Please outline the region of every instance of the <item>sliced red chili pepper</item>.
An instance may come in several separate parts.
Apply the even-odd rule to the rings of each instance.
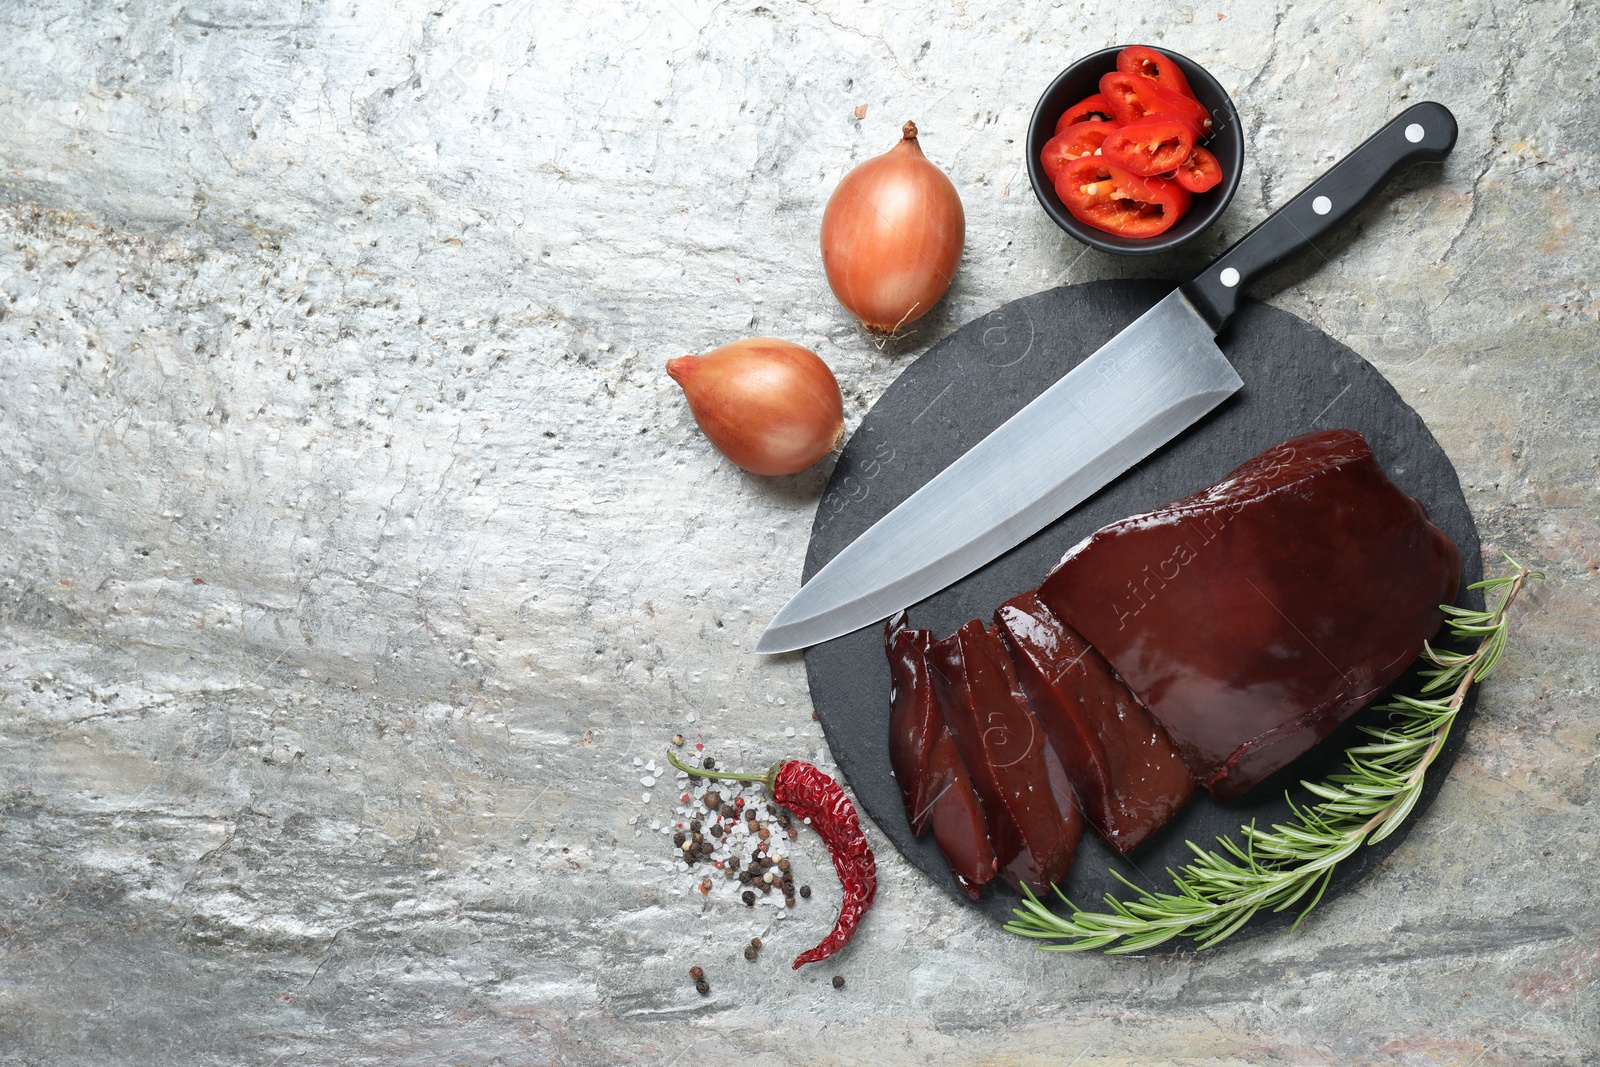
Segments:
[[[1177,169],[1174,179],[1179,185],[1193,193],[1203,193],[1213,188],[1222,181],[1223,175],[1219,162],[1214,155],[1204,148],[1196,146],[1191,154]]]
[[[1157,177],[1138,176],[1104,160],[1104,156],[1081,158],[1066,164],[1056,182],[1056,192],[1072,215],[1085,224],[1115,235],[1137,238],[1156,236],[1171,227],[1189,207],[1192,195],[1176,183]]]
[[[1041,162],[1050,181],[1054,183],[1062,167],[1071,160],[1093,154],[1100,148],[1109,134],[1120,128],[1120,124],[1113,121],[1086,121],[1077,123],[1067,128],[1048,141],[1041,152]]]
[[[1180,67],[1171,57],[1151,47],[1135,45],[1125,48],[1117,55],[1117,70],[1129,74],[1147,77],[1164,88],[1193,99],[1197,99]]]
[[[1208,134],[1211,127],[1210,113],[1195,99],[1164,88],[1150,78],[1113,70],[1102,77],[1099,86],[1117,121],[1125,125],[1156,114],[1165,113],[1188,122],[1194,127],[1196,140]]]
[[[1109,103],[1103,94],[1097,93],[1088,97],[1069,108],[1057,121],[1054,132],[1059,133],[1071,125],[1086,121],[1112,121],[1114,116]]]
[[[1118,128],[1103,139],[1102,152],[1105,160],[1142,177],[1163,174],[1177,168],[1190,156],[1195,147],[1195,132],[1188,122],[1161,113]]]

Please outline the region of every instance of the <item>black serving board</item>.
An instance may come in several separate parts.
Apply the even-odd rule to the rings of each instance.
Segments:
[[[1290,436],[1321,429],[1350,428],[1362,432],[1393,482],[1424,504],[1431,519],[1454,539],[1463,560],[1461,605],[1482,608],[1482,593],[1464,588],[1482,576],[1478,535],[1452,465],[1418,415],[1370,364],[1305,321],[1271,306],[1248,300],[1217,340],[1245,382],[1243,389],[1200,422],[1046,529],[981,569],[909,609],[910,623],[943,637],[971,618],[989,619],[1003,600],[1037,585],[1067,549],[1104,524],[1157,507],[1213,483],[1245,460]],[[932,346],[884,392],[845,447],[817,511],[804,571],[806,580],[868,527],[1166,294],[1170,284],[1146,281],[1107,281],[1055,289],[1009,303]],[[834,755],[860,805],[890,843],[959,901],[971,903],[956,887],[930,836],[912,838],[887,755],[889,679],[880,626],[870,626],[807,650],[805,657],[812,700]],[[1344,748],[1360,741],[1355,725],[1387,718],[1369,707],[1301,760],[1237,801],[1220,806],[1201,793],[1172,823],[1126,860],[1086,833],[1064,891],[1080,906],[1097,906],[1107,892],[1132,895],[1109,874],[1113,868],[1141,887],[1171,889],[1169,869],[1189,861],[1188,839],[1208,848],[1252,819],[1264,826],[1290,818],[1286,789],[1299,801],[1312,798],[1298,783],[1339,771]],[[1376,846],[1363,848],[1337,870],[1324,901],[1349,888],[1375,868],[1404,838],[1404,828]],[[1471,695],[1407,824],[1422,818],[1456,757],[1473,704]],[[997,881],[973,907],[1000,921],[1011,919],[1017,895]],[[1235,939],[1288,925],[1291,914],[1257,916]],[[1412,692],[1418,679],[1410,672],[1394,688]],[[1174,940],[1162,948],[1176,952],[1193,946]]]

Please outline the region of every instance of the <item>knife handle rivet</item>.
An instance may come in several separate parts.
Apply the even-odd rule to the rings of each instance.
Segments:
[[[1318,215],[1324,215],[1328,214],[1332,207],[1331,200],[1325,196],[1317,196],[1312,203],[1312,209]]]
[[[1235,287],[1240,282],[1240,274],[1235,268],[1227,267],[1222,270],[1219,275],[1219,279],[1222,285],[1229,288]]]
[[[1419,124],[1413,123],[1406,127],[1405,132],[1406,139],[1413,144],[1421,141],[1425,135],[1425,129]]]

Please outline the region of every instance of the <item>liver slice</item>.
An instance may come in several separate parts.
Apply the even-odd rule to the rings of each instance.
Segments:
[[[1096,647],[1166,729],[1192,774],[1219,800],[1238,796],[1309,749],[1404,671],[1443,622],[1438,604],[1454,601],[1460,562],[1453,542],[1428,521],[1422,506],[1389,482],[1360,433],[1336,429],[1293,438],[1250,460],[1216,485],[1157,510],[1106,526],[1071,549],[1039,588],[1040,600]]]
[[[983,806],[1000,876],[1015,888],[1025,885],[1039,892],[1066,879],[1082,829],[1082,819],[1065,776],[1021,689],[997,632],[975,620],[931,646],[929,660],[938,701]]]
[[[891,676],[889,754],[914,837],[923,835],[931,827],[939,850],[948,861],[957,884],[974,900],[996,873],[996,858],[988,837],[984,810],[936,699],[927,657],[932,641],[931,631],[908,628],[904,611],[889,620],[885,628],[885,645]]]
[[[1123,855],[1130,852],[1164,824],[1192,797],[1195,782],[1164,730],[1099,653],[1046,607],[1031,591],[1004,603],[994,617],[1032,707],[1077,791],[1089,826]]]

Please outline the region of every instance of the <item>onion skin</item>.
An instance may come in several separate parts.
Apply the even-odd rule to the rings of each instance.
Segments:
[[[925,157],[918,142],[915,123],[906,122],[901,141],[884,154],[861,163],[844,177],[827,204],[822,222],[821,251],[829,284],[842,305],[873,331],[889,334],[925,315],[944,294],[954,278],[964,245],[965,219],[959,195],[948,177]]]
[[[732,343],[702,355],[688,355],[667,361],[667,372],[681,386],[698,425],[716,449],[742,469],[761,475],[789,475],[805,469],[839,446],[844,436],[842,397],[834,374],[818,356],[802,346],[776,338],[756,338]]]

